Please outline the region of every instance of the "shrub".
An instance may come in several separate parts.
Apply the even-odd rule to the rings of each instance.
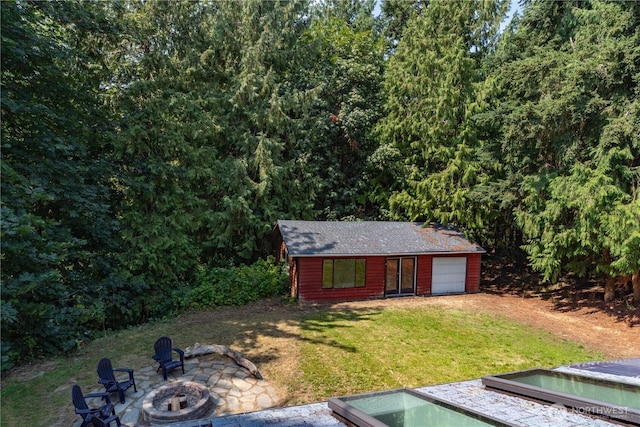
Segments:
[[[282,295],[287,292],[288,282],[287,276],[280,265],[274,264],[272,259],[259,260],[253,264],[229,268],[210,267],[204,268],[198,272],[195,287],[184,295],[183,308],[203,309],[221,306],[234,306],[243,305],[264,298]]]

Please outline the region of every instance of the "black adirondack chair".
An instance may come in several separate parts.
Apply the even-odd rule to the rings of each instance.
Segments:
[[[92,423],[94,427],[110,427],[110,425],[112,421],[116,421],[117,425],[121,426],[119,418],[116,416],[112,416],[106,419],[101,419],[96,417],[92,418]]]
[[[125,403],[125,391],[132,386],[134,387],[134,391],[137,392],[133,371],[133,369],[125,368],[119,368],[113,369],[111,361],[107,358],[102,358],[98,364],[97,371],[99,378],[98,383],[103,384],[107,393],[117,392],[119,397],[120,403]],[[116,372],[128,373],[128,379],[123,381],[118,380],[115,375]]]
[[[164,380],[167,380],[167,372],[176,368],[181,367],[183,375],[184,373],[184,353],[181,349],[172,347],[172,340],[168,337],[164,336],[159,338],[154,345],[155,354],[153,355],[153,359],[160,363],[157,369],[157,373],[162,368]],[[179,360],[173,360],[173,352],[176,352],[179,357]]]
[[[83,420],[81,426],[84,427],[93,423],[93,419],[98,419],[109,424],[110,422],[115,420],[118,426],[121,426],[120,419],[115,415],[115,410],[109,398],[109,394],[105,392],[101,393],[91,393],[84,396],[79,385],[74,385],[71,391],[72,399],[75,409],[75,413],[81,416]],[[89,407],[86,400],[91,398],[95,398],[99,397],[104,399],[104,405],[94,408]]]

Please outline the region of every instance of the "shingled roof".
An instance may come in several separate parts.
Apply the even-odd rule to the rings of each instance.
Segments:
[[[484,249],[466,239],[460,232],[445,227],[430,225],[423,228],[423,223],[409,222],[359,221],[353,222],[279,220],[277,224],[290,256],[297,257],[326,256],[345,256],[406,255],[448,253],[485,253]]]

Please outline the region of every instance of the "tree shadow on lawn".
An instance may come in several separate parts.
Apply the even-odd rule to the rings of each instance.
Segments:
[[[524,298],[539,298],[552,302],[555,311],[566,312],[585,310],[586,314],[604,313],[620,322],[626,323],[629,327],[640,326],[640,304],[633,304],[630,287],[617,289],[615,299],[609,303],[604,303],[604,285],[605,279],[601,277],[579,277],[568,274],[560,278],[556,284],[552,285],[543,282],[541,276],[530,269],[524,256],[502,255],[488,254],[483,261],[481,290],[487,293],[501,295],[505,294],[520,296]]]
[[[276,299],[269,299],[239,307],[228,307],[180,316],[175,324],[179,324],[181,329],[180,342],[190,346],[197,342],[201,344],[222,344],[241,351],[255,363],[266,363],[276,361],[281,358],[282,348],[277,345],[290,340],[330,346],[354,353],[355,348],[333,340],[325,339],[322,335],[323,331],[329,329],[351,327],[343,323],[370,319],[377,314],[371,309],[341,308],[335,311],[332,304],[307,304],[291,303]],[[318,333],[313,338],[304,337],[300,334],[301,330]],[[209,326],[216,325],[215,329]]]
[[[281,350],[278,346],[279,343],[299,339],[299,335],[296,331],[301,319],[301,313],[289,304],[275,300],[264,300],[259,302],[237,307],[226,307],[189,314],[180,315],[174,323],[180,325],[182,332],[180,341],[191,347],[196,342],[203,344],[215,344],[224,345],[240,352],[256,364],[273,362],[279,359]]]
[[[332,311],[332,305],[326,305],[324,313],[304,319],[301,323],[301,329],[307,332],[317,333],[317,338],[302,337],[304,341],[309,343],[329,346],[337,348],[353,353],[357,351],[356,347],[342,344],[333,339],[329,340],[322,337],[322,334],[327,330],[341,328],[353,328],[348,324],[343,324],[346,322],[350,323],[370,320],[375,316],[379,315],[379,311],[374,311],[370,308],[357,309],[353,308],[340,308],[340,311]]]

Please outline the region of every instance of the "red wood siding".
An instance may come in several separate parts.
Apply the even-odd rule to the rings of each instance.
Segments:
[[[479,290],[480,279],[481,269],[481,254],[467,254],[467,261],[466,280],[465,289],[466,293],[477,293]]]
[[[298,294],[298,275],[297,264],[295,260],[290,258],[289,261],[289,271],[290,293],[291,298],[297,298]]]
[[[319,301],[341,301],[371,299],[384,297],[385,278],[385,263],[387,257],[366,257],[366,272],[365,287],[356,288],[322,289],[322,275],[323,257],[304,257],[290,260],[291,295],[304,302]],[[417,258],[416,289],[416,295],[431,295],[432,275],[432,255],[419,255]],[[481,254],[460,254],[453,253],[439,256],[448,257],[467,256],[465,292],[470,293],[479,292]]]
[[[431,293],[432,259],[432,255],[421,255],[417,257],[416,289],[416,295],[430,295]]]
[[[366,265],[365,286],[356,288],[326,289],[322,289],[322,275],[323,257],[303,257],[297,259],[298,267],[298,297],[300,301],[336,301],[359,300],[378,298],[382,298],[384,294],[385,257],[364,257],[366,260]],[[355,257],[360,259],[363,257]]]

